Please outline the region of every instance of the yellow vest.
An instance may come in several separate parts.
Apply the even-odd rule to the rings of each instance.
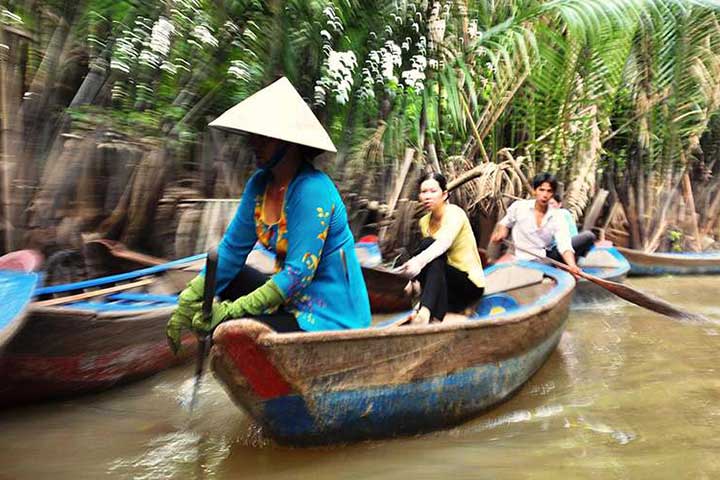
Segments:
[[[478,251],[476,241],[468,217],[460,207],[447,203],[440,228],[432,234],[429,227],[431,213],[424,215],[419,221],[419,226],[423,237],[431,237],[437,240],[445,235],[452,235],[457,231],[447,252],[448,264],[457,269],[468,274],[469,280],[479,288],[485,288],[485,281],[483,269]]]

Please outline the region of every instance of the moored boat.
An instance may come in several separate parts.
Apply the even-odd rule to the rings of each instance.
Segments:
[[[191,333],[183,337],[183,348],[179,357],[172,354],[165,337],[165,326],[176,305],[176,294],[186,281],[160,275],[186,263],[171,263],[115,276],[35,289],[36,301],[30,304],[24,324],[8,342],[0,356],[0,406],[20,405],[31,402],[97,391],[148,376],[182,362],[194,353],[196,342]]]
[[[488,268],[488,294],[462,320],[419,326],[378,325],[366,329],[342,331],[280,334],[249,318],[222,323],[215,331],[210,359],[213,370],[232,398],[279,443],[303,446],[353,441],[417,433],[450,426],[472,417],[507,398],[528,380],[554,350],[565,327],[574,283],[572,275],[531,261]]]
[[[636,276],[677,275],[684,275],[720,274],[720,252],[681,252],[647,253],[637,250],[618,247],[619,252],[627,258],[631,266],[630,275]]]

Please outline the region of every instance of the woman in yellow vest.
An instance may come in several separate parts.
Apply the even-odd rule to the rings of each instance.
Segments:
[[[421,288],[420,301],[411,318],[412,324],[425,324],[432,320],[442,321],[448,311],[459,312],[482,297],[485,285],[484,274],[475,239],[468,217],[461,208],[448,202],[447,182],[444,176],[438,173],[431,173],[424,176],[420,182],[419,200],[428,213],[419,220],[419,225],[423,238],[415,255],[398,269],[398,273],[420,284]]]

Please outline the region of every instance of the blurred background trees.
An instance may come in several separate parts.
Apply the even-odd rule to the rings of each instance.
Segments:
[[[716,2],[697,0],[549,0],[419,1],[81,0],[5,0],[0,9],[0,97],[3,249],[34,247],[48,252],[81,246],[88,235],[114,239],[156,255],[172,257],[201,248],[186,238],[207,227],[207,198],[237,198],[254,165],[241,137],[208,130],[207,123],[220,113],[283,74],[289,77],[329,130],[340,153],[321,162],[346,197],[355,234],[378,230],[386,253],[398,253],[412,235],[417,177],[426,169],[440,170],[450,177],[473,176],[454,191],[454,200],[470,211],[483,246],[495,220],[509,202],[528,193],[527,180],[542,169],[557,173],[564,185],[565,204],[581,222],[605,227],[616,242],[642,249],[705,249],[720,236],[720,119],[720,27]]]

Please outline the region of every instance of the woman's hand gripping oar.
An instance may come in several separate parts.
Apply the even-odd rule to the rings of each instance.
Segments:
[[[658,313],[675,319],[709,322],[708,318],[702,315],[684,311],[666,301],[643,292],[624,284],[608,280],[602,279],[582,271],[574,272],[567,265],[563,263],[547,257],[543,257],[520,247],[507,240],[502,241],[508,245],[513,247],[517,250],[530,255],[542,261],[549,262],[554,266],[567,272],[578,276],[594,283],[629,302]]]
[[[207,256],[203,296],[202,313],[205,321],[209,324],[212,316],[212,309],[215,292],[218,257],[217,250],[214,248],[209,251]],[[198,334],[198,345],[194,383],[190,405],[190,415],[192,416],[193,410],[196,403],[199,390],[205,365],[206,358],[210,350],[212,342],[212,330],[208,334]]]

